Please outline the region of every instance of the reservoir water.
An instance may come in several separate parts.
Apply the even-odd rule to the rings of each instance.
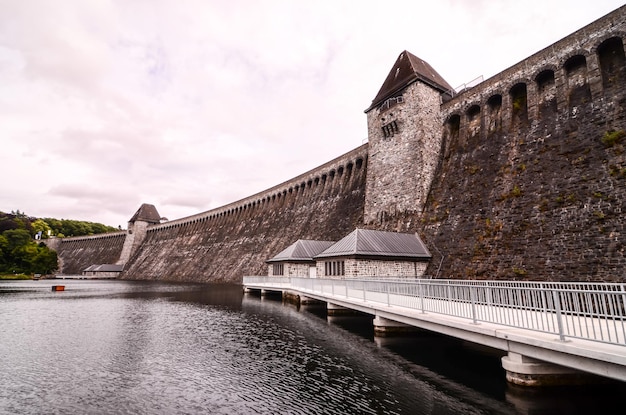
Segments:
[[[423,335],[392,339],[374,339],[370,317],[328,317],[324,307],[300,307],[243,293],[240,286],[80,280],[45,280],[41,281],[0,281],[0,414],[424,414],[553,414],[624,413],[622,401],[626,389],[621,383],[590,387],[525,390],[507,385],[496,353],[440,336]],[[65,291],[51,292],[51,285],[65,284]]]

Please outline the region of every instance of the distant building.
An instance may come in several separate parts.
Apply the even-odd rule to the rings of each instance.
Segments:
[[[123,265],[113,264],[101,264],[99,265],[92,265],[86,268],[82,271],[82,275],[86,277],[96,278],[100,279],[109,278],[117,278],[123,269]]]
[[[316,271],[316,262],[314,257],[336,243],[332,241],[298,240],[272,258],[266,261],[269,265],[268,270],[268,276],[310,277],[315,278],[317,274]]]

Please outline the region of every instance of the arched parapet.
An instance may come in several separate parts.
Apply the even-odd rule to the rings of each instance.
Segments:
[[[62,244],[68,244],[73,242],[90,241],[98,241],[98,240],[102,241],[115,238],[126,237],[126,231],[119,231],[121,232],[102,233],[104,234],[86,235],[82,236],[70,237],[58,238]]]
[[[534,77],[534,82],[536,93],[536,116],[539,121],[545,120],[550,118],[556,116],[558,109],[557,103],[558,99],[558,92],[556,76],[558,72],[558,67],[555,65],[548,65],[542,68]]]
[[[569,55],[564,61],[562,66],[564,70],[565,82],[564,82],[566,93],[567,106],[572,116],[576,117],[577,107],[590,102],[592,97],[589,79],[589,73],[588,58],[591,54],[586,54],[582,51],[578,51]]]
[[[327,163],[285,182],[264,191],[218,208],[187,217],[159,224],[151,225],[148,231],[152,233],[169,229],[183,227],[188,231],[194,231],[190,223],[204,222],[227,219],[241,219],[250,215],[262,215],[269,209],[291,208],[296,203],[294,199],[305,194],[309,197],[314,194],[323,192],[327,186],[332,186],[339,191],[353,181],[362,179],[365,174],[368,144],[365,144]]]
[[[480,102],[483,133],[490,134],[498,129],[497,119],[486,103],[493,95],[501,95],[500,115],[505,122],[512,114],[513,104],[517,107],[519,103],[512,102],[509,92],[512,87],[521,82],[526,84],[527,125],[544,124],[548,118],[553,125],[561,119],[552,115],[564,114],[564,119],[572,118],[572,111],[578,111],[580,106],[601,98],[608,88],[615,88],[626,83],[626,61],[622,65],[626,36],[626,6],[620,8],[514,65],[474,86],[461,91],[441,105],[442,119],[446,120],[455,113],[463,114],[473,103]],[[464,116],[461,119],[460,132],[473,131],[469,126],[470,120]],[[544,78],[546,71],[553,71],[555,76]],[[461,141],[466,137],[460,137]]]
[[[454,143],[458,142],[460,134],[461,119],[461,115],[459,113],[455,112],[446,117],[444,124],[443,133],[444,142],[445,148],[444,157],[449,156],[450,149]]]
[[[622,41],[623,47],[626,47],[624,43],[624,39],[626,39],[626,30],[612,30],[600,36],[594,38],[591,45],[589,49],[590,53],[598,54],[598,48],[608,40],[615,38],[621,39]]]
[[[526,80],[518,80],[509,88],[507,92],[509,100],[509,107],[504,109],[509,115],[511,128],[519,128],[527,125],[529,120],[529,82]]]
[[[479,136],[482,130],[481,125],[482,125],[481,106],[479,103],[473,103],[464,111],[466,121],[468,138],[471,139]]]
[[[626,83],[626,55],[624,47],[624,41],[626,34],[622,32],[618,34],[614,33],[607,35],[602,39],[598,39],[599,43],[592,51],[595,56],[597,56],[602,87],[603,92],[610,91]]]
[[[502,94],[498,93],[494,93],[487,98],[484,105],[485,111],[485,124],[488,135],[501,130],[502,126],[502,112],[503,98]]]

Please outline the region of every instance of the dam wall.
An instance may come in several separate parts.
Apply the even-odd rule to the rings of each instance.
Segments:
[[[439,169],[432,184],[429,200],[419,218],[420,225],[413,228],[422,235],[434,256],[428,271],[429,275],[450,278],[526,279],[581,281],[589,280],[624,281],[626,265],[626,232],[624,228],[624,209],[626,205],[626,62],[624,50],[626,31],[626,13],[623,7],[476,86],[461,93],[442,105],[443,141]],[[395,225],[409,222],[404,218],[395,218]]]
[[[141,228],[141,233],[122,255],[125,234],[62,240],[58,249],[63,273],[76,273],[92,264],[125,263],[121,278],[204,282],[215,281],[240,282],[243,275],[266,275],[265,261],[299,239],[339,240],[357,227],[400,232],[417,232],[433,255],[425,276],[439,278],[567,281],[624,281],[626,265],[626,231],[623,221],[626,198],[626,10],[624,6],[477,85],[455,93],[430,65],[404,50],[367,111],[368,143],[304,174],[259,193],[210,211],[164,223],[157,219]]]
[[[163,279],[175,281],[219,281],[240,282],[243,275],[258,275],[267,273],[265,261],[298,239],[338,240],[362,224],[367,160],[367,144],[356,149],[311,171],[257,194],[219,208],[181,219],[150,226],[141,245],[131,257],[121,276],[125,279]]]
[[[44,240],[50,248],[56,250],[59,261],[59,266],[60,274],[71,275],[80,275],[84,269],[94,264],[114,264],[120,257],[125,240],[127,235],[126,232],[111,233],[77,237],[59,238]]]

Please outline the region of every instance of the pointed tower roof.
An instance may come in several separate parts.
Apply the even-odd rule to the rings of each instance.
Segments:
[[[137,221],[142,221],[150,223],[160,223],[161,217],[153,204],[146,204],[144,203],[133,216],[129,221],[129,222],[133,223]]]
[[[421,240],[416,234],[411,234],[371,230],[357,229],[315,257],[317,258],[347,256],[382,257],[391,258],[420,259],[431,259],[431,254]]]
[[[335,243],[336,242],[330,241],[302,240],[297,240],[297,241],[282,251],[272,258],[266,261],[268,263],[273,262],[290,261],[294,262],[301,261],[314,261],[313,258],[314,257]]]
[[[405,50],[400,54],[390,72],[370,106],[365,112],[369,112],[373,108],[399,92],[417,80],[421,81],[442,92],[448,92],[453,89],[428,63]]]

